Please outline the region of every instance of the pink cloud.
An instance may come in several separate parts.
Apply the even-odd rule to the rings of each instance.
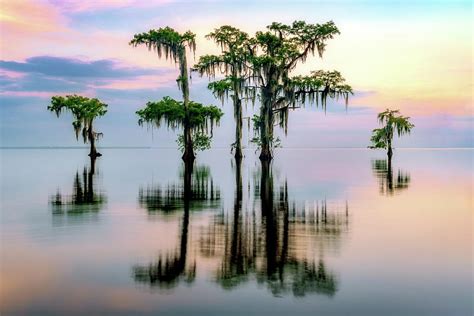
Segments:
[[[0,3],[2,10],[0,17],[0,27],[3,33],[8,33],[11,31],[28,33],[32,32],[34,33],[51,31],[56,32],[64,29],[65,19],[57,8],[47,3],[43,2],[28,0],[14,0],[16,1],[1,0]]]
[[[59,8],[64,11],[71,12],[78,12],[109,9],[122,8],[133,6],[134,7],[147,7],[158,6],[173,2],[173,0],[152,0],[148,1],[136,0],[98,0],[92,1],[76,0],[60,1],[56,0],[51,2]]]
[[[18,0],[14,1],[0,0],[0,6],[2,10],[0,14],[0,54],[2,59],[18,59],[17,57],[24,58],[30,56],[32,49],[36,46],[41,47],[41,40],[55,38],[60,34],[68,31],[67,24],[67,20],[57,8],[46,2],[30,0]]]
[[[23,73],[12,71],[1,69],[0,70],[0,76],[7,77],[5,78],[12,79],[20,79],[26,76],[25,75],[24,73]]]

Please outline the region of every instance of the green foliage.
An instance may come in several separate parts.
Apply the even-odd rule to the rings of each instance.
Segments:
[[[310,76],[297,76],[290,78],[286,84],[286,99],[291,100],[294,107],[298,103],[303,104],[307,101],[318,104],[320,102],[325,109],[327,97],[336,98],[343,96],[347,107],[349,94],[353,94],[352,88],[349,85],[345,84],[345,80],[338,71],[329,71],[319,70],[317,71],[312,71]]]
[[[249,37],[247,33],[243,32],[238,29],[228,25],[224,25],[205,36],[207,38],[213,40],[220,46],[222,51],[221,55],[207,55],[201,56],[198,63],[193,67],[193,71],[197,71],[201,76],[205,74],[210,77],[215,77],[216,73],[222,73],[226,75],[233,75],[242,74],[248,70],[246,62],[246,58],[248,57],[248,51]]]
[[[262,124],[264,124],[264,121],[261,116],[257,115],[252,116],[252,120],[254,131],[254,136],[250,141],[255,144],[257,148],[261,148],[262,146],[262,141],[260,137],[259,138],[259,134]],[[280,148],[281,146],[281,139],[278,137],[275,138],[272,134],[268,139],[269,145],[270,143],[270,148]]]
[[[372,145],[368,148],[375,149],[387,149],[389,137],[385,128],[377,128],[379,129],[374,129],[372,133],[371,140],[370,138]]]
[[[82,133],[84,144],[91,140],[88,137],[89,130],[92,128],[93,120],[106,114],[108,105],[100,101],[96,98],[89,98],[77,95],[69,95],[65,96],[52,96],[51,103],[47,108],[48,110],[54,112],[59,117],[62,112],[69,111],[73,116],[74,120],[72,124],[76,134],[77,140],[79,136]],[[101,136],[101,133],[96,133],[91,130],[90,132],[97,138]]]
[[[220,72],[228,72],[230,67],[224,58],[224,56],[210,55],[204,55],[199,58],[199,62],[193,66],[192,71],[198,72],[200,76],[206,75],[212,78],[216,77],[216,71],[219,75]]]
[[[205,75],[211,78],[215,78],[216,73],[225,75],[224,79],[212,82],[207,86],[222,103],[231,96],[234,108],[234,116],[236,123],[236,134],[234,143],[230,147],[236,151],[236,156],[241,154],[241,146],[242,108],[241,110],[243,97],[246,99],[251,95],[250,99],[255,100],[255,90],[247,88],[245,84],[245,77],[251,74],[251,70],[247,61],[250,55],[249,46],[250,43],[248,34],[228,25],[224,25],[210,33],[206,37],[212,40],[221,47],[221,55],[208,55],[202,56],[192,70],[198,72],[201,76]]]
[[[211,78],[215,78],[216,74],[222,74],[226,77],[222,80],[210,83],[208,87],[214,94],[218,98],[223,102],[224,98],[228,98],[230,90],[234,92],[234,107],[240,106],[241,93],[245,86],[243,78],[251,73],[247,60],[250,56],[249,47],[249,37],[247,33],[243,32],[238,29],[228,25],[224,25],[205,36],[215,41],[221,48],[221,55],[207,55],[201,56],[198,63],[194,66],[192,70],[198,72],[201,76],[205,75]]]
[[[254,114],[252,118],[252,122],[255,130],[258,131],[261,124],[263,124],[263,120],[262,117],[256,114]]]
[[[242,119],[242,100],[250,100],[254,103],[258,96],[261,102],[259,143],[268,150],[268,145],[277,143],[273,138],[273,129],[276,122],[287,131],[288,116],[289,110],[302,106],[308,101],[326,108],[326,99],[344,97],[347,106],[348,97],[353,91],[338,71],[314,71],[308,76],[290,77],[290,73],[300,61],[304,63],[309,55],[322,57],[327,42],[340,32],[332,21],[321,24],[310,24],[303,21],[296,21],[291,24],[273,23],[267,27],[266,31],[258,32],[252,37],[233,26],[225,25],[217,28],[206,36],[221,47],[221,55],[203,55],[192,70],[213,79],[218,75],[224,75],[223,79],[211,83],[207,86],[221,102],[231,97],[234,105],[234,114],[236,121],[236,140],[234,145],[240,147]],[[157,51],[159,58],[163,55],[180,63],[181,73],[177,81],[183,92],[186,106],[188,97],[186,69],[184,52],[186,46],[195,49],[194,34],[189,32],[181,34],[167,27],[136,35],[130,44],[136,46],[143,43],[150,49]],[[180,124],[177,119],[169,119],[168,124],[173,128]],[[175,115],[183,115],[176,110]],[[162,116],[158,115],[158,123]]]
[[[175,129],[181,125],[184,121],[185,117],[185,109],[182,103],[167,96],[161,100],[157,102],[147,102],[146,107],[135,112],[139,117],[138,123],[141,127],[145,123],[153,124],[157,127],[160,127],[163,120],[168,124],[168,128]]]
[[[272,136],[268,138],[268,141],[270,145],[270,148],[274,149],[275,148],[281,148],[281,139],[278,137],[274,137]],[[262,147],[262,142],[260,137],[256,134],[255,135],[250,141],[252,143],[256,145],[258,149]]]
[[[386,110],[378,114],[378,119],[380,124],[384,125],[382,128],[374,129],[370,140],[372,144],[369,148],[374,149],[382,148],[383,149],[390,149],[393,140],[394,132],[395,130],[399,137],[405,134],[410,134],[411,130],[415,127],[409,120],[411,118],[403,116],[399,114],[399,110],[394,110],[386,109]]]
[[[248,34],[234,27],[228,25],[224,25],[219,28],[217,28],[206,36],[209,39],[213,39],[216,43],[220,45],[223,51],[235,51],[235,48],[240,47],[246,43],[249,38]]]
[[[231,77],[227,77],[225,78],[217,81],[211,82],[208,84],[208,89],[212,91],[213,95],[217,98],[223,103],[225,99],[229,98],[229,92],[233,91],[234,80],[235,79]]]
[[[139,45],[146,45],[149,50],[153,50],[157,52],[159,59],[164,55],[166,59],[171,59],[178,63],[179,54],[184,52],[186,45],[193,53],[196,49],[195,34],[189,31],[181,34],[169,27],[163,27],[165,28],[152,29],[144,33],[135,34],[134,37],[129,44],[135,47]]]
[[[275,22],[268,26],[266,32],[257,32],[253,42],[256,47],[255,51],[260,51],[253,65],[258,67],[254,70],[263,74],[273,67],[283,75],[285,71],[292,70],[299,61],[305,62],[308,55],[313,55],[317,52],[321,58],[326,46],[326,41],[333,38],[339,31],[332,21],[322,24],[309,24],[303,21],[296,21],[289,25]]]
[[[257,32],[255,38],[251,41],[253,46],[252,50],[253,54],[249,59],[254,73],[253,82],[270,90],[274,105],[278,109],[284,108],[290,104],[294,106],[297,102],[305,102],[305,96],[310,96],[310,101],[319,100],[313,96],[320,96],[323,106],[327,97],[335,97],[339,95],[352,93],[351,87],[344,84],[344,79],[338,71],[313,71],[310,76],[298,76],[290,78],[289,74],[299,62],[305,62],[308,56],[318,54],[321,58],[326,46],[326,41],[340,32],[332,21],[322,24],[308,24],[303,21],[295,21],[291,26],[275,22],[268,26],[266,32]]]
[[[405,134],[409,134],[414,126],[409,120],[411,118],[399,115],[399,110],[390,110],[388,109],[378,114],[378,119],[380,123],[390,127],[390,131],[396,130],[399,137]]]
[[[216,106],[203,106],[202,104],[191,101],[186,109],[183,102],[175,100],[167,96],[157,102],[148,102],[145,108],[141,109],[136,112],[139,117],[138,125],[142,125],[145,123],[153,124],[157,127],[161,126],[162,120],[167,123],[168,128],[175,129],[184,126],[185,122],[194,131],[206,132],[211,131],[216,122],[217,124],[224,113]]]
[[[246,59],[252,72],[245,85],[254,87],[260,91],[257,95],[260,99],[262,106],[260,113],[263,122],[260,126],[260,142],[268,151],[271,146],[273,135],[273,130],[276,122],[287,134],[289,110],[304,106],[307,101],[326,108],[326,101],[328,97],[333,98],[344,97],[347,106],[348,95],[353,93],[351,87],[345,84],[345,80],[338,71],[314,71],[308,76],[299,76],[291,77],[290,73],[298,63],[304,63],[308,57],[317,55],[322,58],[327,42],[340,32],[332,21],[322,24],[310,24],[303,21],[296,21],[288,25],[274,22],[267,27],[267,31],[257,32],[255,36],[249,40],[249,55]]]
[[[145,107],[136,112],[139,117],[138,124],[142,125],[145,123],[160,127],[163,122],[167,123],[167,127],[172,129],[183,128],[187,126],[191,129],[194,149],[202,150],[210,148],[210,142],[214,125],[219,123],[223,113],[217,106],[203,106],[202,104],[190,101],[186,109],[183,102],[175,100],[169,97],[165,97],[157,102],[148,102]],[[184,150],[184,136],[180,135],[177,141],[179,145],[180,149]],[[210,132],[211,136],[206,135]]]
[[[209,149],[210,150],[212,137],[205,134],[201,132],[197,132],[192,135],[193,150],[198,151],[203,151]],[[179,135],[177,140],[176,141],[181,152],[184,152],[185,148],[185,140],[184,135]]]

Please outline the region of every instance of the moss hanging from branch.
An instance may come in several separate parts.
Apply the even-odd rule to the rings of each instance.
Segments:
[[[298,105],[304,106],[307,101],[312,104],[321,105],[326,111],[327,99],[330,98],[336,98],[343,97],[347,107],[349,94],[353,94],[352,88],[349,85],[345,84],[345,80],[338,71],[329,71],[319,70],[317,71],[312,71],[310,76],[296,76],[289,79],[285,84],[285,96],[284,100],[287,103],[281,102],[276,106],[276,110],[282,107],[295,107]]]
[[[246,85],[258,91],[257,95],[261,101],[260,117],[257,136],[262,150],[259,158],[265,160],[272,159],[273,131],[275,124],[281,126],[287,132],[287,127],[289,109],[295,109],[302,106],[307,102],[321,104],[325,109],[327,97],[336,98],[343,96],[347,103],[348,95],[353,93],[351,87],[345,84],[343,79],[339,72],[335,71],[331,72],[317,71],[308,76],[298,76],[291,78],[290,73],[298,63],[304,63],[308,57],[317,55],[322,58],[327,42],[340,32],[332,21],[322,24],[309,24],[303,21],[296,21],[289,25],[275,22],[268,26],[266,31],[257,32],[253,38],[249,39],[248,57],[246,57],[247,67],[253,71],[246,81]]]
[[[139,45],[145,45],[148,49],[156,52],[159,58],[165,57],[167,59],[172,59],[176,64],[179,60],[179,53],[187,47],[194,53],[196,49],[195,34],[189,31],[181,34],[169,27],[163,27],[165,28],[152,29],[148,32],[135,34],[133,39],[130,41],[130,45],[135,47]]]
[[[95,132],[93,129],[93,123],[96,118],[106,114],[108,105],[100,101],[96,98],[89,98],[77,95],[68,95],[66,96],[52,96],[51,103],[47,108],[48,110],[54,112],[59,117],[61,113],[66,111],[71,113],[74,119],[72,123],[77,140],[79,139],[79,135],[81,135],[85,144],[90,142],[91,148],[90,156],[100,156],[100,154],[96,152],[95,145],[95,141],[100,138],[104,134]]]
[[[386,109],[386,110],[378,114],[377,118],[378,118],[379,123],[384,126],[381,128],[374,129],[370,140],[372,144],[368,148],[375,149],[387,149],[387,153],[390,159],[392,154],[392,147],[394,132],[396,132],[399,137],[406,134],[410,134],[415,125],[410,122],[410,117],[402,116],[398,110],[394,110]]]
[[[52,96],[51,103],[47,108],[59,117],[63,112],[68,111],[73,115],[74,120],[72,124],[76,135],[77,140],[82,133],[84,143],[88,143],[89,139],[87,134],[95,118],[105,115],[107,111],[107,104],[101,102],[95,98],[89,98],[77,95],[69,95],[65,96]],[[98,135],[102,133],[94,133]]]
[[[254,102],[255,98],[255,90],[245,89],[245,78],[251,74],[251,69],[247,60],[249,56],[249,38],[248,34],[228,25],[224,25],[210,33],[206,37],[212,40],[221,47],[221,55],[205,55],[200,58],[198,63],[193,67],[193,71],[199,72],[200,76],[205,75],[213,79],[218,75],[225,75],[224,79],[210,83],[208,87],[213,93],[222,103],[227,99],[231,98],[233,103],[234,111],[234,117],[236,122],[235,141],[231,146],[235,153],[235,157],[239,159],[242,157],[242,147],[241,143],[243,119],[242,114],[242,100],[251,97]]]
[[[160,128],[164,122],[168,128],[173,130],[187,126],[191,131],[194,140],[198,142],[194,148],[202,150],[208,148],[210,144],[210,138],[212,135],[213,127],[218,124],[223,113],[217,106],[205,106],[197,102],[190,101],[187,108],[184,107],[184,103],[173,99],[169,97],[165,97],[157,102],[148,102],[144,108],[136,112],[139,118],[139,125],[148,124]],[[185,142],[181,135],[178,141]],[[180,146],[184,151],[184,144]]]

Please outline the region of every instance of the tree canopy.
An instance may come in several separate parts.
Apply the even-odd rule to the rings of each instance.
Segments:
[[[202,104],[191,101],[185,109],[183,102],[175,100],[169,97],[165,97],[157,102],[148,102],[144,108],[136,112],[139,117],[138,125],[142,125],[146,123],[160,128],[164,121],[169,129],[173,130],[187,126],[190,130],[193,141],[194,149],[206,149],[209,145],[210,139],[206,134],[212,134],[213,127],[218,124],[223,113],[217,106],[203,106]],[[178,142],[185,142],[183,140],[178,139]]]
[[[289,25],[275,22],[268,26],[266,32],[257,32],[255,38],[251,40],[252,53],[249,59],[253,72],[249,85],[254,85],[260,89],[261,107],[260,115],[254,121],[259,123],[258,129],[260,133],[259,142],[262,147],[261,159],[271,159],[271,148],[276,140],[273,136],[273,127],[276,121],[287,131],[287,119],[288,109],[297,107],[307,101],[316,101],[320,98],[320,104],[325,108],[327,97],[344,96],[347,101],[348,94],[352,93],[350,86],[346,85],[340,73],[336,72],[315,71],[309,76],[299,76],[291,78],[290,73],[299,62],[305,62],[308,57],[316,55],[322,57],[326,46],[326,42],[340,32],[332,21],[322,24],[309,24],[303,21],[296,21]]]
[[[372,149],[377,149],[379,148],[388,150],[389,156],[391,156],[392,144],[395,130],[399,137],[406,134],[410,134],[411,130],[415,127],[409,120],[411,118],[404,116],[400,115],[399,110],[394,110],[386,109],[386,110],[378,114],[378,120],[380,124],[385,125],[381,128],[374,129],[371,138],[372,145],[368,147]]]
[[[193,52],[196,50],[195,34],[190,31],[181,34],[169,27],[163,27],[165,28],[152,29],[147,32],[136,34],[129,44],[135,47],[139,45],[146,45],[148,49],[157,52],[159,59],[164,55],[166,59],[172,59],[175,63],[179,62],[179,54],[187,47]]]
[[[156,125],[156,127],[160,127],[162,121],[166,121],[168,128],[175,129],[183,126],[183,121],[188,113],[188,124],[193,131],[208,132],[208,131],[212,132],[213,126],[218,123],[223,113],[218,107],[210,105],[211,106],[204,106],[200,103],[190,101],[187,111],[185,109],[182,101],[177,101],[167,96],[157,102],[147,102],[146,107],[137,111],[139,118],[139,124],[142,125],[146,122]]]
[[[241,144],[243,119],[242,114],[242,89],[244,89],[245,76],[249,74],[249,69],[246,60],[248,52],[248,44],[249,38],[248,34],[232,26],[224,25],[210,33],[206,37],[212,40],[221,47],[221,55],[207,55],[201,56],[198,63],[193,67],[193,71],[197,71],[201,76],[205,75],[211,78],[215,78],[216,74],[225,74],[224,79],[212,82],[207,86],[222,103],[231,96],[234,108],[234,116],[236,124],[235,140],[231,147],[235,150],[235,155],[236,159],[242,158],[242,146]]]
[[[77,141],[81,133],[84,143],[90,143],[90,151],[89,156],[93,158],[100,156],[95,147],[95,140],[102,136],[102,133],[98,133],[93,130],[93,122],[95,118],[100,117],[106,114],[108,105],[100,101],[96,98],[92,98],[76,95],[69,95],[65,96],[53,96],[51,100],[51,104],[47,107],[49,111],[55,112],[58,117],[64,111],[68,111],[72,113],[74,119],[72,124],[76,135]]]
[[[203,55],[193,69],[203,75],[213,78],[218,74],[223,74],[225,78],[210,83],[208,87],[216,97],[223,101],[231,96],[233,100],[237,123],[241,125],[237,119],[242,100],[251,100],[253,104],[258,97],[260,101],[260,113],[253,118],[257,138],[253,139],[262,149],[260,159],[271,159],[271,150],[279,142],[273,135],[273,129],[276,122],[287,132],[287,120],[288,110],[304,106],[307,102],[321,105],[325,110],[327,97],[332,98],[344,97],[347,106],[348,96],[352,93],[352,89],[338,71],[313,71],[310,75],[290,77],[291,71],[295,69],[298,63],[304,63],[309,56],[322,56],[325,50],[327,41],[339,33],[338,29],[332,21],[322,24],[310,24],[303,21],[296,21],[289,25],[275,22],[268,26],[266,31],[259,31],[252,37],[236,28],[226,25],[216,29],[206,36],[221,46],[221,55]]]
[[[55,112],[58,118],[62,112],[67,111],[72,113],[74,120],[72,124],[76,134],[77,140],[82,133],[84,143],[86,143],[90,140],[88,137],[88,131],[92,126],[93,120],[106,114],[108,105],[100,101],[96,98],[89,98],[77,95],[69,95],[65,96],[52,96],[51,103],[48,107],[48,110]]]

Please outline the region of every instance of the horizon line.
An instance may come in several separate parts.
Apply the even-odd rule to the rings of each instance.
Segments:
[[[89,146],[0,146],[0,149],[89,149]],[[286,149],[371,149],[367,147],[357,146],[346,146],[326,147],[328,146],[294,147],[289,146],[287,147],[274,148],[277,150]],[[171,149],[179,149],[174,147],[148,146],[97,146],[97,148],[106,149]],[[396,147],[393,149],[474,149],[474,146],[468,147],[465,146],[461,147],[448,147],[434,146],[432,147]],[[220,149],[229,149],[230,147],[217,146],[207,150]],[[255,148],[243,148],[243,150],[255,150]]]

